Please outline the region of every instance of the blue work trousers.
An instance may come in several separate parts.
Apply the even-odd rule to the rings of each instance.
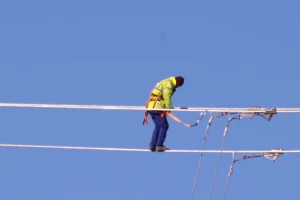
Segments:
[[[162,118],[161,115],[161,113],[149,112],[153,121],[155,125],[155,127],[153,132],[151,141],[150,145],[153,146],[161,146],[164,144],[169,126],[166,115],[165,114]]]

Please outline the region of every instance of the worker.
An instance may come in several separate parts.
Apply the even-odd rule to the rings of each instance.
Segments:
[[[169,109],[173,108],[171,99],[173,95],[177,88],[181,87],[184,83],[184,78],[180,76],[170,77],[161,81],[157,83],[153,89],[150,94],[150,98],[147,103],[146,108],[155,108],[159,109],[161,108],[165,109]],[[170,150],[164,144],[169,126],[166,114],[166,111],[148,111],[155,125],[154,131],[153,132],[151,141],[149,146],[149,150],[152,151],[163,152],[161,151]]]

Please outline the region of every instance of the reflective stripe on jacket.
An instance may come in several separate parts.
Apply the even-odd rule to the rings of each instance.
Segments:
[[[176,84],[176,80],[175,77],[169,77],[169,78],[162,80],[156,84],[151,93],[152,94],[155,96],[159,103],[156,103],[156,101],[150,101],[148,105],[148,108],[172,108],[172,103],[171,98],[174,93]]]

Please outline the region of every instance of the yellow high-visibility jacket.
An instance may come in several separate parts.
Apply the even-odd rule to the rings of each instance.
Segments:
[[[176,81],[175,77],[169,77],[157,83],[151,92],[151,93],[153,96],[153,100],[148,103],[148,108],[162,108],[171,109],[172,107],[172,103],[171,98],[175,91]],[[157,102],[154,100],[156,100],[160,103],[155,103]]]

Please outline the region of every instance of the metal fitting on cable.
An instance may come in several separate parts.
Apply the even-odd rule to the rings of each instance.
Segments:
[[[282,148],[278,148],[276,149],[272,149],[272,151],[264,154],[264,157],[272,161],[273,163],[277,158],[278,160],[278,157],[284,153],[282,153],[283,149]]]

